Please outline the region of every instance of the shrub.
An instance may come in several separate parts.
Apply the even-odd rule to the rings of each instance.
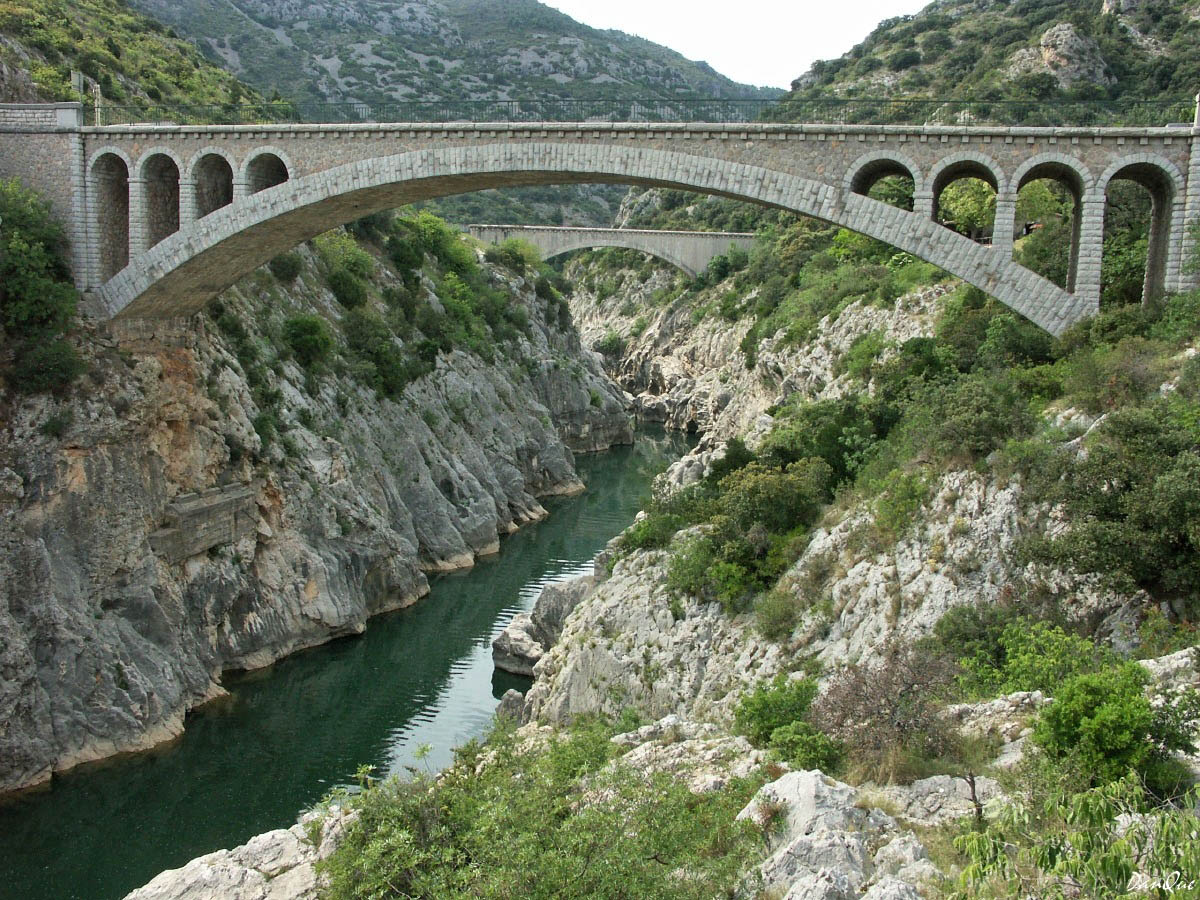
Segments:
[[[303,266],[303,260],[299,253],[292,251],[275,256],[268,264],[269,270],[278,281],[285,284],[290,284],[299,276]]]
[[[1176,418],[1185,408],[1160,399],[1148,407],[1117,410],[1089,437],[1087,457],[1066,468],[1052,498],[1063,501],[1070,526],[1066,533],[1052,540],[1032,543],[1029,550],[1037,558],[1068,564],[1081,571],[1100,573],[1121,587],[1139,586],[1153,592],[1166,592],[1190,599],[1200,587],[1200,536],[1192,526],[1200,512],[1200,454],[1196,453],[1193,426],[1187,423],[1189,414]]]
[[[418,270],[422,267],[424,260],[421,247],[413,237],[400,234],[396,234],[389,238],[385,245],[385,250],[396,269],[402,272]]]
[[[358,814],[330,859],[318,864],[331,900],[363,900],[376,897],[551,897],[567,899],[634,897],[706,900],[714,896],[732,896],[762,837],[752,822],[735,822],[737,811],[752,797],[754,784],[735,781],[720,791],[695,796],[683,780],[665,773],[649,775],[619,763],[607,765],[612,750],[607,731],[584,723],[544,744],[519,743],[512,731],[497,730],[483,747],[475,742],[458,751],[456,766],[436,778],[417,775],[412,781],[393,780],[372,787],[350,801]]]
[[[1073,403],[1093,413],[1107,412],[1122,406],[1132,405],[1142,400],[1161,384],[1163,372],[1158,361],[1159,348],[1141,337],[1125,337],[1114,347],[1100,347],[1089,353],[1079,353],[1071,360],[1065,386]]]
[[[359,246],[353,236],[340,228],[318,236],[314,241],[318,255],[329,270],[343,269],[361,279],[369,278],[373,274],[375,265],[373,257]]]
[[[994,648],[989,649],[980,648],[973,657],[964,657],[960,661],[965,671],[960,683],[974,696],[984,698],[1021,691],[1040,691],[1053,695],[1064,682],[1078,675],[1099,671],[1115,662],[1113,653],[1087,638],[1067,633],[1058,625],[1019,618],[1005,625]]]
[[[756,625],[760,633],[769,640],[778,641],[789,636],[797,624],[799,617],[797,599],[787,591],[777,588],[759,596],[754,608]]]
[[[1013,438],[1030,434],[1038,423],[1020,386],[1010,373],[976,373],[949,385],[934,386],[924,397],[927,419],[915,424],[914,428],[925,431],[929,448],[943,458],[966,458],[981,459]]]
[[[1172,793],[1179,787],[1179,772],[1167,764],[1174,752],[1196,752],[1192,738],[1200,711],[1200,699],[1193,691],[1156,711],[1144,693],[1150,677],[1140,665],[1130,662],[1100,672],[1073,676],[1056,685],[1054,700],[1041,712],[1033,734],[1034,743],[1052,759],[1070,758],[1091,775],[1094,786],[1116,781],[1133,772],[1143,777],[1152,792]]]
[[[43,435],[57,439],[62,438],[73,423],[74,417],[71,409],[65,409],[57,412],[48,417],[42,424],[39,429]]]
[[[719,507],[736,531],[747,533],[757,525],[777,534],[789,531],[799,525],[806,525],[815,520],[823,504],[829,500],[832,475],[830,468],[823,460],[810,458],[792,464],[782,471],[767,468],[759,463],[752,463],[732,472],[721,479]]]
[[[336,267],[327,274],[327,283],[336,300],[348,309],[353,309],[365,303],[367,298],[367,286],[363,280],[348,269],[343,267]]]
[[[791,679],[781,673],[770,682],[761,682],[751,691],[743,695],[734,715],[734,726],[737,732],[744,735],[756,746],[767,746],[776,730],[805,720],[816,696],[816,683],[811,679]]]
[[[11,376],[12,385],[18,390],[25,393],[58,392],[65,388],[87,369],[86,365],[69,342],[61,337],[33,344],[24,344],[17,353]]]
[[[893,71],[901,71],[905,69],[910,68],[921,63],[922,59],[920,51],[910,48],[896,51],[888,57],[887,62],[888,67]]]
[[[633,524],[620,538],[621,549],[626,550],[660,549],[669,545],[676,532],[687,523],[680,517],[669,514],[651,512]]]
[[[837,770],[844,758],[844,748],[836,741],[806,722],[798,721],[776,728],[770,735],[769,747],[781,759],[787,762],[795,769],[818,769],[828,774]]]
[[[879,496],[875,502],[874,526],[881,538],[894,542],[905,533],[913,522],[918,512],[928,499],[930,491],[929,485],[922,472],[905,472],[894,468],[882,483]]]
[[[822,731],[845,746],[847,756],[877,781],[899,776],[955,751],[956,738],[939,712],[953,682],[953,668],[942,661],[893,641],[882,648],[875,663],[853,665],[832,678],[818,702],[812,708],[812,722]]]
[[[334,345],[333,338],[326,322],[322,317],[314,315],[297,315],[286,320],[284,324],[284,338],[304,368],[310,368],[327,358]]]
[[[14,387],[23,392],[59,391],[84,371],[85,367],[72,346],[60,337],[74,315],[78,298],[70,276],[65,254],[65,239],[62,229],[51,217],[48,206],[34,192],[26,190],[15,180],[0,180],[0,218],[4,222],[0,234],[0,320],[10,339],[18,343],[11,379]]]
[[[1001,807],[986,828],[962,833],[953,844],[967,859],[950,900],[1022,897],[1195,897],[1195,891],[1183,885],[1196,872],[1194,860],[1200,855],[1200,835],[1195,827],[1194,798],[1188,803],[1147,812],[1147,797],[1138,779],[1132,777],[1074,794],[1055,789],[1050,795],[1015,799]]]
[[[606,332],[604,336],[593,344],[593,349],[604,356],[612,358],[619,358],[624,354],[627,344],[626,340],[617,333],[611,329]]]
[[[848,350],[837,362],[834,367],[834,374],[849,373],[853,378],[866,379],[870,377],[877,360],[888,345],[884,332],[874,331],[861,335],[855,339]]]

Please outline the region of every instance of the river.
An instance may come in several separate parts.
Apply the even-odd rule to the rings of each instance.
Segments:
[[[191,715],[182,738],[163,749],[83,768],[54,779],[52,788],[0,806],[0,897],[15,900],[115,900],[166,869],[213,850],[234,847],[259,832],[287,826],[335,786],[349,783],[360,764],[371,764],[394,772],[416,763],[419,746],[432,748],[421,765],[437,769],[451,760],[453,747],[485,731],[500,695],[510,687],[525,688],[528,680],[493,672],[490,642],[517,613],[529,610],[543,585],[591,570],[592,556],[634,519],[654,475],[687,450],[684,438],[640,431],[636,445],[578,458],[578,469],[589,490],[580,496],[547,501],[550,518],[503,540],[500,555],[482,561],[472,570],[435,579],[431,594],[414,607],[371,620],[365,634],[298,654],[262,671],[225,679],[231,697]]]

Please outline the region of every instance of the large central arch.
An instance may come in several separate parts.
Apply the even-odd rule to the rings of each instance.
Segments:
[[[975,285],[1055,335],[1092,311],[1087,303],[987,247],[981,246],[923,217],[821,182],[761,167],[695,155],[611,144],[577,144],[547,141],[427,149],[346,164],[272,187],[223,207],[159,243],[100,288],[96,298],[104,315],[127,317],[187,316],[201,309],[207,301],[278,254],[326,230],[374,212],[437,197],[498,187],[601,182],[676,188],[752,202],[805,215],[876,238],[927,261]]]

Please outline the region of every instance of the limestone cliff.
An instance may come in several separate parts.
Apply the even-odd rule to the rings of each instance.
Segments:
[[[529,324],[514,340],[498,346],[493,364],[459,348],[437,355],[435,370],[413,382],[393,401],[363,386],[352,359],[335,358],[325,373],[308,372],[279,348],[282,317],[313,312],[335,322],[343,312],[325,287],[308,250],[299,276],[286,288],[262,270],[221,297],[224,329],[210,315],[152,326],[85,327],[79,341],[90,371],[66,397],[6,400],[0,435],[0,791],[30,786],[78,763],[145,747],[181,733],[186,711],[221,692],[221,672],[265,666],[289,653],[364,629],[368,616],[412,604],[428,591],[427,573],[469,566],[477,556],[496,552],[500,536],[546,514],[537,497],[580,489],[571,450],[594,450],[631,439],[622,396],[580,349],[578,338],[521,278],[491,270],[491,281],[527,312]],[[437,305],[431,280],[420,284],[423,302]],[[248,345],[260,363],[246,366]]]

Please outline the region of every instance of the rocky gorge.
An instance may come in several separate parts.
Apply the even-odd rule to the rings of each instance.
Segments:
[[[440,355],[435,368],[395,401],[380,398],[341,363],[318,375],[278,352],[284,315],[313,314],[335,321],[343,314],[325,286],[316,254],[308,250],[298,276],[286,285],[264,270],[224,296],[215,314],[161,326],[88,331],[88,379],[70,395],[25,400],[9,407],[0,446],[4,498],[0,670],[0,789],[27,788],[79,763],[150,746],[180,734],[186,711],[219,695],[222,672],[259,668],[298,650],[365,629],[369,616],[414,603],[429,590],[426,574],[461,568],[498,549],[498,537],[546,515],[538,498],[582,489],[571,456],[631,440],[623,399],[524,279],[498,269],[489,275],[528,315],[529,326],[494,365],[463,349]],[[439,304],[428,277],[419,285],[426,303]],[[385,284],[397,277],[381,260],[375,277]]]
[[[898,900],[937,896],[947,877],[924,842],[932,831],[995,808],[1006,798],[996,781],[940,775],[904,783],[843,783],[818,771],[791,771],[733,731],[736,708],[747,691],[778,676],[796,678],[811,668],[831,675],[848,666],[872,662],[889,644],[919,642],[949,609],[1005,602],[1017,585],[1056,598],[1068,616],[1120,641],[1132,635],[1146,599],[1121,593],[1092,577],[1024,562],[1014,548],[1027,535],[1061,530],[1053,506],[1026,498],[1021,479],[950,469],[932,486],[912,526],[891,543],[871,539],[872,504],[843,503],[827,510],[804,551],[779,582],[805,612],[785,639],[766,639],[749,615],[730,616],[716,604],[680,596],[670,585],[670,551],[622,549],[620,538],[596,559],[594,574],[545,589],[530,614],[517,617],[495,643],[496,665],[535,679],[525,695],[510,690],[499,711],[524,723],[523,740],[540,741],[581,717],[599,713],[615,718],[632,713],[650,724],[612,738],[616,765],[681,778],[698,794],[715,791],[766,766],[774,775],[740,816],[763,825],[770,844],[753,877],[774,897]],[[632,397],[637,413],[684,430],[693,422],[703,435],[699,447],[660,478],[660,491],[677,491],[702,478],[727,451],[727,439],[744,437],[752,448],[771,430],[773,410],[797,395],[806,400],[837,398],[855,386],[839,363],[861,334],[883,332],[888,348],[933,332],[952,284],[923,288],[888,304],[854,303],[821,321],[816,337],[800,346],[768,340],[749,369],[737,349],[745,327],[709,319],[697,324],[685,309],[654,309],[647,301],[664,274],[648,278],[633,305],[623,296],[600,301],[584,287],[575,293],[572,310],[589,344],[616,328],[627,340],[621,359],[604,362]],[[193,897],[214,884],[236,897],[316,897],[321,886],[313,864],[333,848],[327,843],[297,843],[297,829],[262,836],[244,847],[197,860],[183,869],[167,872],[132,897],[141,900]],[[989,743],[996,768],[1017,766],[1045,697],[1035,691],[951,707],[945,713],[952,727]],[[1200,682],[1189,652],[1145,663],[1161,691]],[[1093,424],[1076,410],[1050,409],[1045,414],[1082,430]],[[629,325],[640,316],[651,321],[632,332]],[[293,884],[271,873],[296,872]]]

